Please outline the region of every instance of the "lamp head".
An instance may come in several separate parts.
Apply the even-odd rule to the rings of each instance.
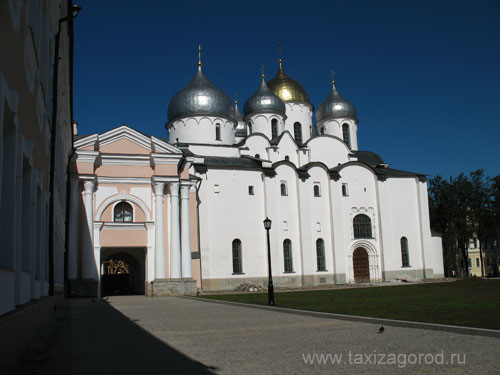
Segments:
[[[82,7],[76,4],[72,4],[71,11],[73,19],[74,18],[78,15],[79,11],[81,11]]]
[[[265,217],[267,218],[263,221],[265,229],[268,230],[272,229],[271,228],[272,221],[269,218]]]

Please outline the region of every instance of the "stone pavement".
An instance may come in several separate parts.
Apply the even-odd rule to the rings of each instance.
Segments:
[[[70,300],[66,319],[61,319],[51,347],[53,359],[45,363],[25,365],[21,374],[278,374],[387,374],[396,373],[425,374],[489,374],[497,374],[500,367],[500,338],[478,336],[411,328],[386,326],[383,333],[377,333],[379,325],[367,323],[306,316],[184,298],[149,298],[142,296],[121,297],[110,297],[108,301]],[[304,362],[313,359],[314,364]],[[321,359],[328,363],[317,363]]]

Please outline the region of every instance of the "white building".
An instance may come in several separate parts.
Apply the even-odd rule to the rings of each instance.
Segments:
[[[195,278],[197,287],[206,290],[233,289],[243,283],[267,284],[268,270],[266,233],[262,221],[267,217],[273,221],[270,232],[272,269],[276,286],[300,286],[392,280],[396,278],[417,279],[443,277],[441,238],[432,236],[430,231],[426,179],[424,175],[392,169],[376,153],[359,150],[357,141],[358,119],[354,106],[340,95],[333,81],[330,96],[319,106],[313,126],[313,107],[303,87],[285,74],[280,58],[278,74],[266,84],[264,76],[254,95],[244,104],[244,116],[226,94],[211,83],[202,73],[201,62],[192,82],[173,96],[168,108],[169,144],[124,126],[103,134],[80,138],[75,145],[74,178],[89,181],[75,190],[75,200],[85,190],[88,197],[79,212],[95,221],[85,223],[92,234],[86,241],[94,241],[78,248],[77,243],[87,243],[75,237],[70,263],[79,259],[92,260],[86,265],[75,265],[74,277],[99,281],[103,272],[102,264],[113,254],[124,261],[135,257],[135,269],[140,268],[138,280],[146,282],[147,287],[136,286],[137,290],[151,294],[162,294],[162,284],[191,282]],[[114,208],[118,201],[127,205],[129,223],[123,222],[123,212]],[[127,231],[144,231],[143,237],[127,237]],[[83,277],[81,271],[90,265],[94,270]],[[75,208],[73,224],[78,224]]]

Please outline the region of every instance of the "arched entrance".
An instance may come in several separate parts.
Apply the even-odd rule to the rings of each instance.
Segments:
[[[144,294],[145,284],[145,254],[143,249],[118,249],[108,248],[101,251],[101,288],[102,296],[117,295],[123,295]]]
[[[353,255],[353,263],[354,279],[356,283],[370,282],[370,276],[369,259],[367,251],[363,247],[359,247],[354,250]]]

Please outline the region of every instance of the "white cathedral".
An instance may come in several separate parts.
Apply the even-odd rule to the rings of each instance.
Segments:
[[[244,283],[266,286],[268,275],[267,243],[263,220],[271,218],[270,241],[272,272],[276,287],[296,287],[335,284],[390,281],[399,278],[411,280],[443,277],[442,238],[431,234],[425,175],[392,169],[377,153],[357,150],[358,117],[354,106],[341,96],[333,81],[330,94],[319,107],[313,124],[313,107],[304,88],[285,73],[281,58],[277,75],[266,83],[264,75],[255,93],[245,102],[242,115],[237,104],[205,77],[200,60],[194,78],[171,98],[168,108],[168,142],[121,126],[105,133],[75,137],[75,154],[71,161],[71,195],[68,264],[68,275],[74,295],[99,295],[119,291],[152,295],[193,294],[197,290],[231,290]]]

